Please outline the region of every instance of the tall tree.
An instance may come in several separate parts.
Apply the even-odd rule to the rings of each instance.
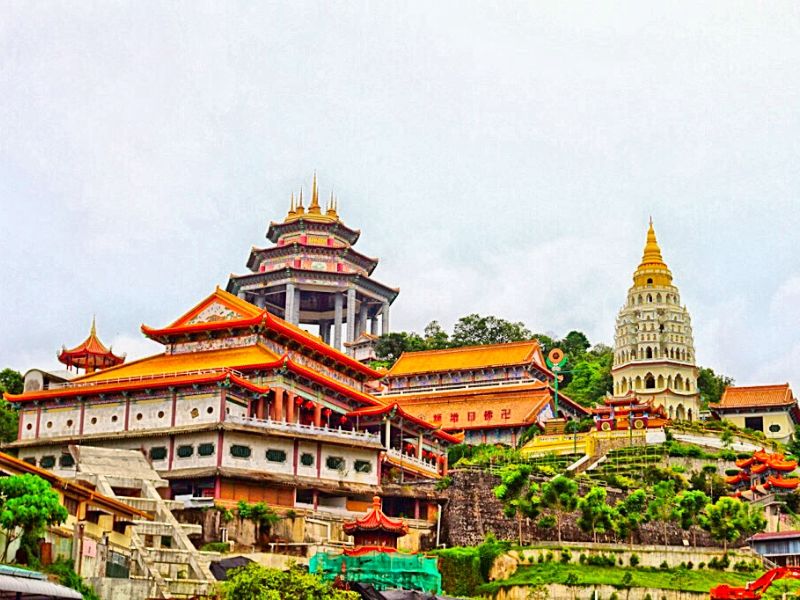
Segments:
[[[426,349],[434,350],[443,349],[449,347],[450,345],[449,335],[447,333],[435,319],[429,323],[425,328],[424,333],[424,342]]]
[[[513,322],[492,316],[483,316],[473,313],[459,319],[455,325],[451,339],[451,345],[455,347],[513,342],[532,339],[532,334],[522,322]]]
[[[576,360],[582,356],[590,348],[591,344],[585,333],[573,330],[568,333],[561,341],[561,348],[571,360]]]
[[[562,475],[559,475],[542,486],[541,503],[543,507],[551,509],[555,513],[558,542],[562,542],[562,535],[561,526],[564,513],[571,512],[576,509],[578,502],[578,487],[575,481]]]
[[[647,499],[645,491],[640,488],[627,495],[623,500],[618,501],[616,508],[617,519],[614,520],[620,537],[628,537],[631,545],[633,545],[634,536],[639,530],[642,523],[646,521],[647,517]]]
[[[23,378],[19,372],[9,368],[0,371],[0,441],[5,442],[16,441],[18,430],[18,415],[16,407],[2,398],[3,393],[20,394],[23,390]]]
[[[729,497],[722,497],[713,504],[708,504],[705,508],[704,515],[701,521],[702,527],[708,531],[715,540],[723,542],[724,549],[727,550],[728,543],[736,541],[741,538],[765,529],[766,521],[760,509],[753,509],[747,504],[738,499]]]
[[[580,529],[586,533],[591,532],[595,543],[597,542],[597,537],[598,533],[604,533],[613,529],[614,515],[613,509],[607,504],[605,488],[599,487],[592,487],[582,499],[578,503],[578,509],[580,513],[577,523]]]
[[[417,334],[412,332],[392,332],[381,336],[377,343],[376,349],[376,353],[378,357],[388,362],[390,366],[398,359],[403,352],[410,351],[426,350],[425,340]]]
[[[45,526],[63,523],[68,517],[67,511],[61,504],[58,494],[45,479],[29,474],[23,474],[9,477],[0,478],[0,523],[6,534],[6,543],[3,555],[5,560],[10,543],[20,537],[33,541],[41,535]]]
[[[703,512],[710,501],[709,497],[702,491],[698,490],[687,490],[679,493],[676,497],[676,509],[682,529],[687,531],[692,529],[693,546],[696,546],[696,531],[692,528],[699,525],[703,516]]]
[[[647,516],[652,521],[659,521],[662,525],[662,531],[665,545],[668,545],[668,536],[667,525],[676,515],[675,498],[676,494],[675,489],[675,483],[672,479],[660,482],[653,487],[653,496],[647,506]]]
[[[697,384],[700,394],[703,407],[706,409],[709,403],[718,403],[726,387],[733,385],[735,379],[721,374],[717,374],[710,368],[701,367],[698,375]]]
[[[504,515],[508,518],[517,518],[519,543],[522,544],[522,517],[535,518],[540,514],[539,486],[530,480],[531,470],[531,465],[519,464],[511,464],[504,467],[500,472],[501,483],[493,489],[494,494],[503,504]]]

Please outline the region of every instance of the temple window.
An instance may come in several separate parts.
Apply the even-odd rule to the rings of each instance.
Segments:
[[[137,413],[136,418],[137,421],[141,421],[143,417],[143,414],[141,413]]]
[[[112,415],[111,420],[112,423],[114,423],[118,421],[118,416],[116,415]]]
[[[187,458],[192,456],[194,452],[194,449],[192,445],[182,445],[177,448],[176,454],[180,458]]]
[[[654,389],[655,387],[655,379],[652,374],[648,373],[646,377],[645,378],[645,388],[648,389]]]
[[[55,457],[51,455],[46,455],[48,456],[44,456],[40,459],[39,466],[46,469],[52,468],[55,465],[56,461]]]
[[[251,447],[237,444],[235,444],[230,447],[230,452],[231,456],[238,458],[249,458],[252,453]]]
[[[309,453],[303,453],[300,458],[300,462],[303,466],[310,467],[314,465],[315,460],[313,454]]]
[[[30,423],[29,422],[26,426],[26,428],[28,431],[32,430],[32,424]]]
[[[21,460],[26,463],[35,466],[37,462],[35,457],[26,457]]]
[[[164,411],[159,411],[157,414],[158,418],[160,419],[164,417],[165,415]]]
[[[59,466],[63,468],[69,468],[75,466],[75,461],[73,457],[69,454],[62,454],[59,459]]]
[[[268,462],[282,463],[286,462],[287,456],[286,452],[282,450],[276,449],[268,449],[266,452],[266,458]]]
[[[67,419],[66,426],[68,427],[72,427],[74,423],[75,422],[71,419],[69,419],[68,421]]]
[[[345,458],[338,456],[328,456],[326,459],[326,467],[331,470],[342,471],[345,467]]]
[[[48,429],[52,428],[53,424],[52,421],[48,421],[46,425],[46,426]]]
[[[91,425],[96,425],[97,423],[97,419],[96,417],[92,417],[90,421]]]
[[[372,473],[372,464],[370,461],[362,460],[356,460],[354,464],[354,468],[356,472],[361,473]]]
[[[163,446],[158,446],[156,447],[151,447],[149,451],[149,458],[154,461],[166,459],[167,455],[167,448]]]
[[[215,448],[213,443],[203,443],[198,445],[198,456],[210,456],[214,454]]]
[[[776,433],[780,431],[781,430],[781,426],[778,424],[771,424],[769,427],[769,431],[773,433]]]

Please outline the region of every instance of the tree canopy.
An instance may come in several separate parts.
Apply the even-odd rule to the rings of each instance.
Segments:
[[[0,441],[5,442],[15,441],[18,433],[18,414],[16,409],[13,405],[2,398],[2,394],[6,392],[14,394],[20,394],[23,390],[23,379],[20,373],[10,368],[7,368],[0,371]]]
[[[358,593],[337,590],[329,583],[314,575],[303,572],[299,567],[295,566],[285,571],[263,567],[257,563],[251,563],[231,572],[227,580],[222,585],[223,596],[229,600],[356,600],[360,597]]]

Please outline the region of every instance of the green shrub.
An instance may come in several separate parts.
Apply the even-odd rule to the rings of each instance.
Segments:
[[[543,529],[552,529],[556,524],[556,520],[555,516],[551,515],[545,515],[540,518],[536,526]]]
[[[718,570],[726,570],[730,565],[730,560],[726,552],[721,559],[713,558],[708,562],[708,568]]]
[[[581,553],[579,557],[579,563],[582,565],[586,564],[587,560],[587,556],[585,554]]]
[[[640,562],[639,556],[638,555],[634,553],[635,554],[631,554],[629,561],[630,566],[632,567],[636,567]]]
[[[572,572],[570,572],[564,582],[565,585],[570,586],[577,585],[578,583],[578,578],[576,574]]]
[[[660,569],[665,570],[669,569],[669,566],[667,562],[663,560],[659,567]]]
[[[489,573],[496,558],[509,550],[510,546],[509,542],[501,542],[497,540],[493,533],[489,533],[483,542],[477,548],[479,558],[480,572],[482,578],[485,583],[489,578]]]
[[[566,549],[562,549],[560,555],[560,562],[564,564],[570,563],[572,558],[572,555],[570,551]]]
[[[552,562],[554,558],[554,555],[552,551],[548,551],[545,556],[545,562]]]
[[[77,591],[82,594],[84,600],[101,600],[95,592],[74,570],[74,562],[70,559],[60,559],[47,566],[44,570],[48,573],[56,575],[60,584]]]
[[[472,596],[476,594],[476,589],[485,582],[481,576],[480,561],[477,547],[456,547],[436,551],[439,561],[439,569],[442,576],[442,585],[445,592],[455,596]]]
[[[204,552],[212,552],[227,553],[230,548],[230,544],[223,542],[210,542],[212,543],[207,543],[201,546],[200,550]]]
[[[446,475],[448,476],[443,477],[436,482],[435,487],[436,491],[442,491],[448,488],[452,485],[453,481],[452,476]]]

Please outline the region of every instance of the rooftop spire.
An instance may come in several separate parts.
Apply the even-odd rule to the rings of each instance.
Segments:
[[[303,205],[303,193],[302,186],[299,193],[299,199],[298,203],[296,207],[296,214],[297,216],[301,216],[305,213],[305,209]]]
[[[288,218],[294,217],[296,215],[295,198],[294,194],[292,191],[290,202],[290,208],[287,217]]]
[[[327,216],[333,219],[338,219],[338,215],[335,206],[335,198],[332,190],[331,193],[327,208],[326,215]]]
[[[638,286],[667,285],[672,285],[672,276],[670,271],[664,261],[661,252],[654,229],[652,217],[650,217],[646,240],[642,260],[634,275],[634,285]]]
[[[319,204],[319,192],[317,183],[316,172],[314,172],[312,186],[312,196],[311,203],[309,207],[308,214],[312,214],[317,215],[321,214],[321,210]]]

